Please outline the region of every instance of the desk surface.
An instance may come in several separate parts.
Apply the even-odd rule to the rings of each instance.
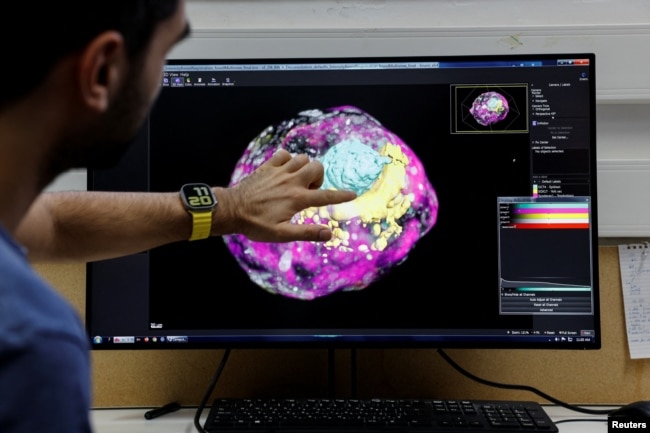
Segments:
[[[192,420],[197,410],[191,408],[180,410],[148,421],[144,417],[145,409],[97,409],[90,411],[95,433],[155,432],[160,433],[197,433]],[[558,426],[560,433],[607,433],[607,427],[606,416],[586,415],[555,406],[543,406],[554,422],[570,419],[595,420],[601,419],[603,422],[581,422],[559,423]],[[203,412],[202,423],[207,413],[207,410]]]

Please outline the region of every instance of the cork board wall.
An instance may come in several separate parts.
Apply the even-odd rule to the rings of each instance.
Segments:
[[[650,360],[630,360],[626,339],[617,248],[613,246],[599,246],[602,323],[602,349],[596,351],[478,350],[459,349],[446,351],[459,364],[477,376],[497,382],[532,386],[565,402],[577,404],[591,403],[618,404],[650,398]],[[186,406],[195,406],[201,401],[222,355],[223,350],[152,350],[148,351],[96,351],[92,353],[95,407],[143,407],[161,405],[175,400]],[[358,397],[388,397],[483,398],[526,399],[548,403],[531,392],[505,390],[481,385],[462,376],[450,367],[434,349],[364,349],[356,352],[357,372],[356,388]],[[212,396],[252,397],[265,396],[327,396],[332,385],[329,381],[329,353],[325,350],[307,349],[233,350]],[[85,303],[85,266],[81,264],[37,265],[36,269],[77,307],[82,317]],[[351,393],[350,350],[334,351],[335,380],[334,387],[337,396],[346,397]]]

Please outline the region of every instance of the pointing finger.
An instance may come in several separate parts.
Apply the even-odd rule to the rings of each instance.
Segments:
[[[284,149],[278,149],[267,162],[268,163],[273,166],[279,167],[290,161],[292,157],[290,153]]]

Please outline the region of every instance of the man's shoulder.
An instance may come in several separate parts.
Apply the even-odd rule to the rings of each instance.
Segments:
[[[52,337],[71,339],[79,344],[85,342],[85,332],[79,316],[70,303],[59,295],[41,276],[37,274],[18,249],[0,236],[0,347],[11,347],[15,345],[28,344],[33,339],[46,334]]]

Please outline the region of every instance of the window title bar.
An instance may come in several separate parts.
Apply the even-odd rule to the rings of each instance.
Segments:
[[[380,70],[403,69],[432,69],[455,68],[481,68],[492,67],[497,68],[518,67],[567,66],[584,66],[589,65],[589,59],[558,59],[554,60],[514,60],[504,61],[438,62],[434,61],[426,62],[366,62],[296,63],[244,63],[222,64],[168,64],[164,67],[166,72],[195,71],[293,71],[316,70]]]

